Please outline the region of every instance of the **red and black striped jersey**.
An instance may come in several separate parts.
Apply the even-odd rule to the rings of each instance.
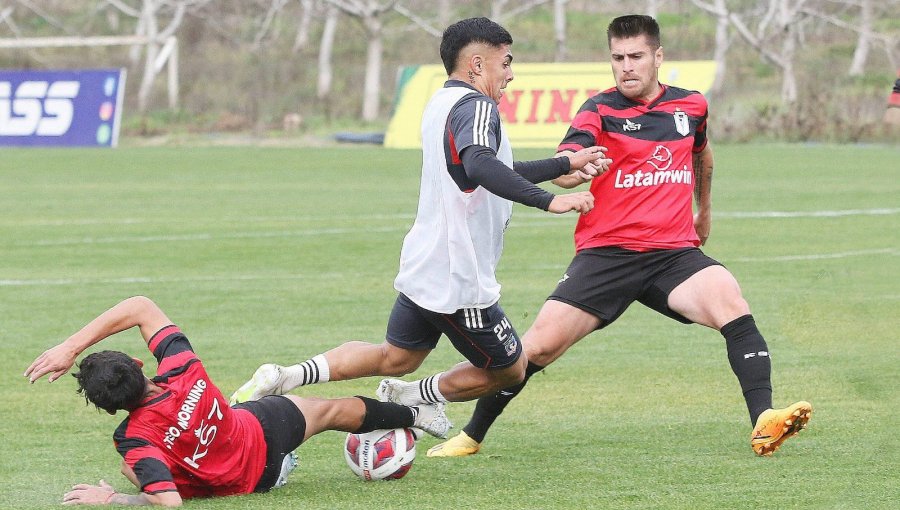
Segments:
[[[699,92],[663,85],[659,97],[647,103],[630,100],[613,87],[588,99],[578,111],[559,149],[575,151],[595,145],[608,147],[607,156],[613,160],[609,170],[592,181],[590,189],[595,197],[595,207],[590,213],[580,216],[575,231],[576,251],[591,247],[614,246],[640,251],[698,246],[699,240],[693,225],[692,199],[694,186],[693,169],[693,154],[706,148],[707,102]]]
[[[150,494],[175,490],[184,498],[251,493],[261,477],[266,461],[266,445],[260,423],[249,411],[231,408],[218,388],[213,384],[187,339],[173,324],[155,333],[147,345],[158,361],[157,375],[152,381],[165,390],[162,394],[146,400],[123,421],[114,433],[114,445],[136,475],[143,492]]]

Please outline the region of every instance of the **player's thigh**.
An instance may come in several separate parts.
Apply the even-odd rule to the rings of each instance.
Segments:
[[[722,265],[712,265],[697,272],[676,287],[669,293],[668,302],[669,308],[693,322],[707,326],[718,330],[727,323],[743,315],[750,313],[749,306],[743,298],[739,284],[732,274]]]
[[[601,326],[601,319],[596,316],[570,304],[553,299],[548,299],[542,307],[532,325],[523,337],[524,350],[529,361],[541,366],[547,366],[565,353],[567,349]]]
[[[399,294],[390,315],[386,333],[386,341],[380,346],[383,360],[385,365],[394,369],[392,373],[383,375],[403,375],[411,372],[418,368],[431,351],[435,348],[442,332],[433,325],[426,314],[431,314],[417,305],[404,294]]]
[[[293,402],[305,419],[306,425],[304,440],[325,430],[335,430],[348,431],[357,430],[362,423],[365,413],[365,404],[361,399],[352,397],[348,398],[329,399],[310,397],[302,397],[294,395],[284,395]]]

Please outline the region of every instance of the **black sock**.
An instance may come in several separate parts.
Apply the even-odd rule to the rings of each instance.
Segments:
[[[469,422],[463,429],[466,434],[478,443],[482,442],[489,428],[513,398],[520,393],[532,375],[545,368],[529,361],[526,370],[525,379],[518,385],[502,390],[496,394],[479,398],[472,416]]]
[[[723,326],[720,331],[725,338],[729,361],[732,369],[740,383],[750,416],[751,425],[755,426],[758,416],[764,411],[772,407],[771,363],[767,346],[765,341],[758,329],[752,315],[748,314],[740,317]]]
[[[354,433],[363,433],[381,429],[392,429],[412,426],[415,418],[415,413],[412,408],[398,404],[387,402],[382,402],[368,397],[356,396],[365,403],[366,413],[360,428]]]

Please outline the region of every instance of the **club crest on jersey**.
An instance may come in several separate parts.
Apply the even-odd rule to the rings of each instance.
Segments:
[[[678,109],[673,114],[676,131],[683,136],[687,136],[689,134],[690,130],[688,117],[686,113]]]
[[[628,132],[639,131],[643,125],[640,123],[634,123],[629,119],[625,119],[625,123],[623,125],[623,131]]]
[[[663,145],[657,145],[651,157],[646,161],[658,171],[665,171],[672,165],[672,154],[670,150]]]

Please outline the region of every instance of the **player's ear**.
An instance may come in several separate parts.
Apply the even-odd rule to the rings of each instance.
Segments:
[[[470,60],[470,68],[473,72],[481,74],[483,60],[482,56],[477,54],[473,54]]]
[[[657,69],[662,65],[664,58],[664,54],[662,45],[656,49],[654,56],[655,60],[655,66]]]

